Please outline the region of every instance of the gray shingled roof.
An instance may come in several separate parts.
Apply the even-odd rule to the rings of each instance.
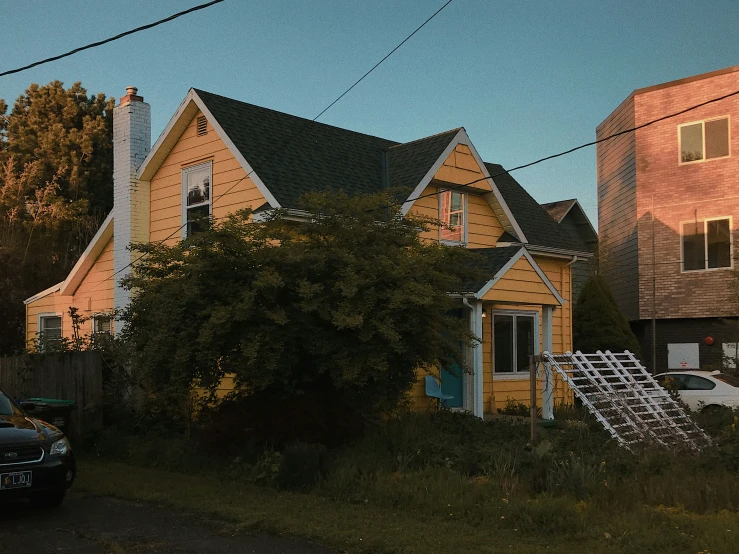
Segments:
[[[541,205],[557,223],[560,223],[562,219],[572,207],[575,203],[577,199],[570,199],[542,204]]]
[[[578,252],[584,252],[580,243],[565,230],[560,227],[539,204],[500,164],[485,163],[485,164],[500,192],[518,224],[526,237],[528,244],[550,248],[560,249]]]
[[[298,207],[298,199],[307,192],[325,190],[343,190],[350,195],[380,192],[384,187],[382,160],[383,151],[399,143],[332,126],[249,104],[200,90],[195,91],[234,144],[283,207]]]
[[[397,190],[399,194],[405,200],[420,182],[432,166],[438,159],[460,129],[459,128],[418,140],[393,146],[388,150],[389,178],[390,187]]]
[[[498,273],[522,247],[520,246],[508,246],[510,247],[486,248],[479,248],[470,250],[474,255],[471,262],[471,273],[477,275],[478,277],[462,284],[462,290],[457,292],[468,293],[476,293]]]
[[[407,143],[401,143],[324,124],[195,89],[198,95],[234,144],[283,207],[299,208],[299,198],[307,192],[326,190],[343,190],[349,195],[375,193],[391,187],[405,200],[437,160],[459,130],[455,129]],[[494,178],[495,182],[530,244],[575,251],[583,250],[509,174]],[[503,172],[501,165],[485,163],[491,174]],[[388,161],[386,177],[383,157]]]

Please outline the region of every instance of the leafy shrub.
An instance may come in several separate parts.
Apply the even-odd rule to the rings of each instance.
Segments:
[[[325,473],[327,462],[327,450],[324,445],[296,442],[288,445],[282,452],[282,462],[275,480],[279,488],[294,490],[313,488]]]

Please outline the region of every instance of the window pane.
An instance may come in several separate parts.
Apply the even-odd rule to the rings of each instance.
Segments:
[[[729,156],[729,131],[728,118],[722,119],[714,120],[705,122],[705,141],[706,139],[705,151],[706,159]]]
[[[701,221],[697,222],[684,223],[682,226],[683,260],[683,267],[685,271],[705,269],[705,240],[703,228],[704,223]]]
[[[715,384],[707,379],[700,377],[692,375],[683,375],[683,380],[686,386],[685,390],[711,390],[715,388]]]
[[[106,316],[96,316],[93,321],[94,323],[94,333],[111,333],[111,321],[110,317]]]
[[[46,339],[54,339],[61,338],[62,334],[62,321],[60,316],[55,316],[41,317],[41,331]]]
[[[680,142],[681,146],[681,158],[683,162],[699,160],[703,159],[703,152],[702,123],[695,123],[697,124],[687,125],[680,128],[681,138]]]
[[[513,371],[513,316],[505,315],[493,315],[493,322],[494,348],[494,372],[509,372]]]
[[[198,207],[187,209],[187,236],[190,236],[203,230],[203,228],[207,226],[207,219],[210,214],[210,205],[206,204]]]
[[[729,219],[723,219],[706,222],[707,241],[708,249],[708,268],[731,267],[731,251]]]
[[[464,227],[465,223],[464,204],[464,194],[452,191],[445,191],[441,194],[440,207],[440,219],[443,224],[449,226],[449,228],[441,228],[441,239],[450,241],[463,242],[464,238]]]
[[[209,201],[210,195],[210,168],[205,168],[201,170],[186,173],[187,199],[187,206],[192,206],[202,204]]]
[[[516,327],[517,331],[516,342],[517,342],[516,349],[517,354],[516,359],[517,371],[529,371],[529,356],[534,354],[534,318],[527,316],[516,316]]]

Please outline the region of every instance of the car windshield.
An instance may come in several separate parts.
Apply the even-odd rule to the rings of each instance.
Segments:
[[[739,388],[739,378],[730,375],[722,374],[716,374],[712,376],[718,380],[723,382],[731,386]]]
[[[20,415],[21,413],[15,405],[5,394],[0,391],[0,416],[7,415]]]

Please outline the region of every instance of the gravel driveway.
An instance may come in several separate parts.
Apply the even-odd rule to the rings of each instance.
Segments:
[[[0,552],[21,552],[26,554],[73,553],[98,554],[141,553],[205,553],[304,554],[331,554],[333,551],[308,543],[265,535],[230,534],[226,523],[200,519],[193,515],[180,513],[165,507],[104,497],[82,496],[71,494],[60,508],[51,511],[33,510],[25,501],[0,506]]]

